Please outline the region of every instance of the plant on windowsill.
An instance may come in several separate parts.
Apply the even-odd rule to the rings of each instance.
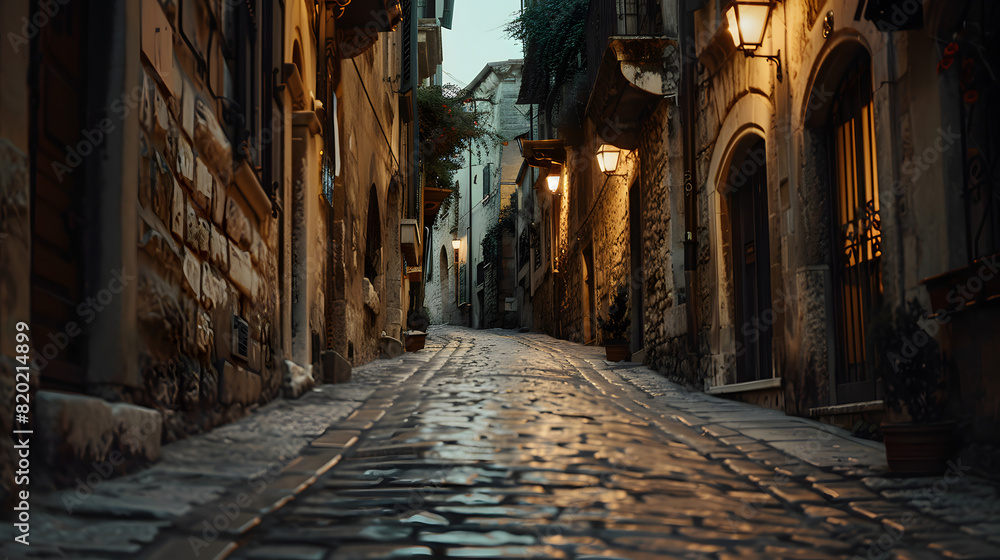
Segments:
[[[597,322],[599,327],[604,334],[604,340],[607,360],[614,362],[624,361],[629,358],[629,342],[626,336],[630,329],[631,318],[629,313],[628,296],[628,285],[622,284],[616,289],[606,320],[597,314]]]
[[[893,420],[902,419],[903,421],[883,422],[882,427],[889,471],[900,474],[941,474],[953,451],[954,422],[946,421],[945,406],[947,395],[947,366],[937,341],[920,325],[926,314],[915,300],[893,312],[886,308],[874,317],[869,328],[869,335],[877,352],[876,373],[883,380],[885,391],[884,400],[887,408],[894,413]]]

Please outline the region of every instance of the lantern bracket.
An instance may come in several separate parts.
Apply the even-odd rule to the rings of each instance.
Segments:
[[[783,74],[780,56],[780,49],[773,55],[768,55],[758,54],[750,50],[742,50],[746,58],[763,58],[775,63],[776,67],[776,77],[779,83],[783,81]]]

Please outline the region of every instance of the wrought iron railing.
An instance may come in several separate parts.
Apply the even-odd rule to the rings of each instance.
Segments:
[[[661,36],[664,32],[664,24],[662,14],[662,0],[592,0],[590,4],[587,26],[588,78],[593,83],[610,37],[619,36]]]

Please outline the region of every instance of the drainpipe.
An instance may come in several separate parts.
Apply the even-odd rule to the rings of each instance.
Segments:
[[[689,2],[682,1],[677,3],[679,8],[680,48],[682,63],[680,102],[682,129],[682,144],[684,172],[684,224],[685,228],[684,251],[684,266],[688,336],[687,340],[688,350],[693,353],[697,351],[697,342],[698,320],[695,293],[698,279],[697,272],[697,208],[696,187],[697,186],[695,148],[696,137],[695,133],[696,111],[695,57],[696,49],[693,32],[694,28],[694,12],[698,5],[688,7]]]

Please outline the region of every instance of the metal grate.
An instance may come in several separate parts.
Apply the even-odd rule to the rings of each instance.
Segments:
[[[417,24],[416,11],[414,6],[412,0],[403,0],[402,7],[403,19],[401,33],[401,77],[400,92],[405,93],[411,90],[415,84],[415,65],[414,65],[416,50],[415,46],[416,40],[416,28]]]
[[[880,206],[877,182],[877,161],[872,111],[870,59],[865,54],[852,64],[853,71],[846,76],[839,89],[833,112],[833,156],[835,186],[833,207],[835,230],[835,310],[837,326],[837,400],[841,403],[865,401],[877,398],[873,360],[874,350],[866,336],[870,313],[881,305],[882,295]]]
[[[247,321],[238,316],[234,315],[232,328],[232,352],[233,356],[244,360],[248,360],[249,341],[249,325]]]
[[[588,58],[587,63],[589,83],[593,84],[610,37],[617,36],[661,36],[664,32],[661,0],[597,0],[590,3],[587,26],[588,31],[587,54]]]

